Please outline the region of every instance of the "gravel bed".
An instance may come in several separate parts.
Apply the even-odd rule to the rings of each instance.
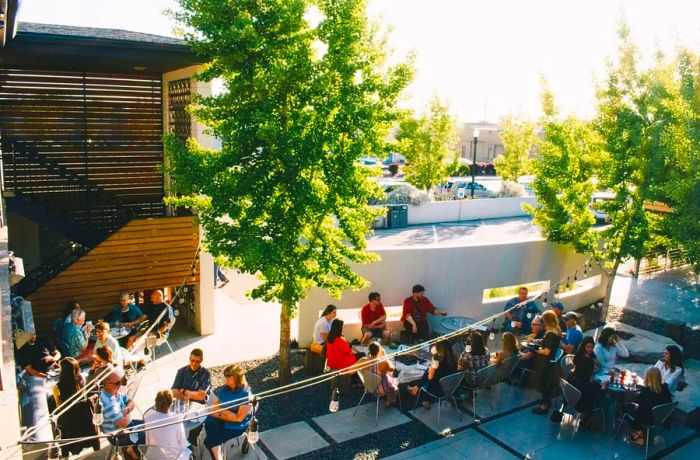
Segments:
[[[300,456],[298,460],[327,458],[346,459],[374,459],[391,455],[407,449],[416,447],[441,437],[421,423],[415,421],[360,438],[336,444],[313,422],[312,418],[330,413],[328,409],[330,401],[331,385],[328,381],[311,387],[261,401],[257,416],[260,423],[260,432],[299,421],[305,421],[315,428],[331,445],[323,449]],[[277,355],[267,358],[236,363],[246,371],[246,377],[250,386],[255,393],[277,387],[277,372],[278,366]],[[292,372],[292,381],[300,381],[310,377],[303,369],[305,350],[292,350],[291,358]],[[356,405],[363,393],[362,387],[351,388],[341,396],[340,410],[348,409]],[[224,384],[223,370],[226,366],[209,368],[212,376],[212,384],[214,388]],[[413,407],[414,399],[409,395],[404,394],[401,399],[405,407]]]

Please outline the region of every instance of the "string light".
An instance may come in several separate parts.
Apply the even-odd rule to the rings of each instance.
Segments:
[[[259,438],[258,421],[256,415],[257,397],[253,397],[251,402],[252,406],[253,415],[248,427],[247,438],[250,444],[255,444],[258,442]]]
[[[495,340],[496,335],[495,332],[495,319],[494,319],[491,326],[490,331],[488,338],[491,341]]]
[[[545,294],[543,300],[543,308],[546,309],[547,309],[548,299],[547,294]]]
[[[334,388],[332,392],[331,401],[329,405],[329,410],[332,414],[333,413],[337,412],[339,409],[339,404],[340,394],[338,388]]]
[[[94,426],[101,426],[104,420],[103,418],[101,401],[98,401],[96,405],[95,406],[95,412],[94,410],[92,421]]]

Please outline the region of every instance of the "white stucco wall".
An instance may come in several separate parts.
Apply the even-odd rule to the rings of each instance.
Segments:
[[[377,250],[382,260],[372,264],[354,266],[356,272],[371,282],[370,288],[345,292],[340,300],[332,298],[323,290],[316,288],[310,290],[307,299],[301,302],[299,310],[299,341],[302,346],[308,345],[319,311],[331,302],[341,309],[356,309],[367,303],[368,292],[380,291],[384,306],[401,305],[404,298],[410,295],[412,285],[419,283],[426,287],[426,295],[434,304],[452,315],[481,319],[502,310],[505,302],[483,302],[483,289],[549,280],[552,285],[574,272],[587,258],[563,246],[540,240],[502,244],[454,247],[409,247]],[[604,297],[605,282],[586,292],[568,295],[562,299],[567,309],[574,309]],[[355,338],[359,336],[359,325],[350,325],[346,331],[346,337]],[[601,273],[594,268],[587,276],[594,276]]]
[[[536,201],[535,197],[509,197],[507,198],[489,198],[469,200],[459,200],[425,203],[419,206],[408,205],[408,225],[417,225],[440,222],[456,222],[465,220],[484,219],[489,219],[524,216],[528,215],[522,208],[523,203],[534,205]]]

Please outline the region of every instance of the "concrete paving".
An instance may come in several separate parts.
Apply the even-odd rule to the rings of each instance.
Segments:
[[[493,386],[489,391],[482,391],[477,394],[476,407],[477,416],[481,419],[485,419],[513,410],[529,406],[540,398],[539,393],[533,389],[527,388],[519,388],[501,382],[500,395],[500,403],[498,388]],[[473,406],[471,401],[466,401],[462,404],[471,411]]]
[[[395,427],[405,423],[411,422],[411,419],[395,408],[386,409],[382,400],[379,404],[379,411],[378,422],[375,422],[375,412],[376,404],[373,399],[371,403],[364,404],[358,408],[357,413],[353,416],[355,407],[313,418],[313,421],[329,436],[338,443],[357,438],[386,429]]]
[[[615,306],[622,307],[660,318],[666,318],[685,322],[691,327],[700,327],[700,287],[691,267],[684,267],[663,272],[643,279],[637,279],[627,275],[619,275],[615,278],[610,303]]]
[[[700,439],[696,439],[681,447],[675,451],[672,452],[664,458],[668,460],[688,460],[694,458],[700,451]]]
[[[429,410],[425,410],[420,404],[416,409],[410,412],[413,416],[432,430],[439,434],[443,434],[453,432],[458,429],[474,423],[474,418],[463,410],[460,409],[461,417],[460,416],[450,402],[443,402],[440,413],[440,419],[438,424],[438,407],[437,402],[431,402],[431,406]]]
[[[260,433],[260,438],[262,442],[274,455],[279,460],[283,460],[305,454],[328,446],[329,444],[311,427],[305,422],[297,422]]]
[[[475,430],[469,429],[419,447],[405,451],[387,458],[387,460],[417,460],[450,459],[471,459],[508,460],[518,458]]]
[[[530,219],[525,217],[466,221],[450,223],[419,225],[396,229],[388,229],[376,230],[374,234],[367,239],[369,250],[403,247],[440,246],[448,247],[491,244],[518,241],[529,241],[542,239],[540,232]]]
[[[562,458],[587,460],[593,458],[607,459],[618,458],[635,459],[644,457],[644,449],[637,446],[628,444],[608,433],[597,432],[581,429],[572,440],[571,436],[573,428],[571,417],[565,417],[561,424],[550,422],[549,417],[532,414],[530,410],[526,409],[481,425],[481,429],[500,440],[524,456],[529,454],[531,458],[558,460]],[[660,430],[651,451],[656,452],[666,446],[695,435],[694,431],[686,427],[673,426],[670,430]]]

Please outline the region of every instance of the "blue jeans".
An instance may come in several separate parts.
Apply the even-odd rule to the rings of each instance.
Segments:
[[[124,435],[118,436],[118,443],[120,447],[145,444],[145,432],[142,431],[134,434]],[[128,428],[132,427],[136,425],[141,425],[144,423],[143,420],[133,420],[129,423]],[[114,437],[108,438],[108,442],[113,445],[115,444]],[[132,437],[136,437],[136,441],[133,440]]]

